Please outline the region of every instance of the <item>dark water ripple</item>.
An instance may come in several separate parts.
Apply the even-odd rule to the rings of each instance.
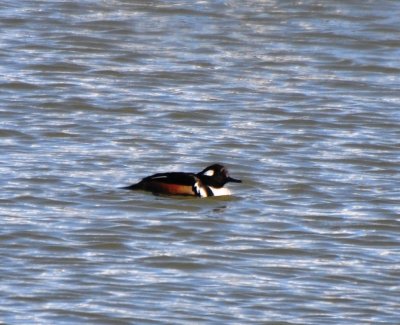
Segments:
[[[0,232],[0,324],[82,324],[199,324],[204,323],[254,324],[399,324],[399,181],[400,136],[399,89],[399,3],[392,1],[368,2],[219,1],[215,2],[101,1],[3,2],[0,11],[0,99],[0,213],[2,225]],[[233,197],[202,200],[160,197],[117,189],[148,174],[166,170],[199,171],[211,162],[223,162],[243,183],[232,186]]]

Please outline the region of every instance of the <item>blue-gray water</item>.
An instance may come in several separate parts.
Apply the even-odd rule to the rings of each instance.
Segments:
[[[117,1],[1,1],[0,13],[0,323],[13,324],[400,324],[400,165],[400,1]],[[241,178],[245,183],[230,186],[235,195],[228,198],[194,199],[160,197],[118,189],[152,173],[167,171],[199,171],[214,161],[227,165],[233,177]]]

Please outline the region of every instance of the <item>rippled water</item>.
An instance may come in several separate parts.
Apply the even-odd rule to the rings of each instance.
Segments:
[[[0,322],[6,324],[216,324],[400,324],[400,242],[399,238],[400,78],[400,1],[250,1],[3,1],[0,10],[0,187],[0,259]],[[118,189],[152,173],[167,171],[199,171],[214,161],[226,164],[232,175],[245,181],[231,186],[235,196],[227,198],[195,199],[160,197]]]

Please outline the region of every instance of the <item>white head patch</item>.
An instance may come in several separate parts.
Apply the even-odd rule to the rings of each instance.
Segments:
[[[212,169],[207,170],[204,174],[204,175],[209,176],[214,176],[214,170]]]

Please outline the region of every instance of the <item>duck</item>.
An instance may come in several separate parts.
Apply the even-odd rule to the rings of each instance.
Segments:
[[[220,196],[231,195],[231,191],[227,188],[223,186],[230,182],[235,183],[241,183],[242,181],[230,176],[226,167],[221,164],[217,163],[207,167],[198,173],[176,172],[157,173],[144,178],[137,183],[122,188],[124,189],[131,190],[141,190],[150,192],[156,195],[175,195],[192,196],[202,198],[216,196]]]

